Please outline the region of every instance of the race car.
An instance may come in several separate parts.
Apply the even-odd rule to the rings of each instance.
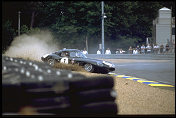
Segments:
[[[85,57],[87,56],[83,54],[82,51],[81,51],[77,49],[65,49],[61,50],[54,52],[50,54],[43,55],[41,58],[42,61],[45,62],[46,62],[52,66],[53,66],[57,63],[74,64],[78,64],[78,65],[83,67],[86,71],[91,72],[102,73],[106,74],[112,71],[115,71],[115,65],[113,63],[101,60],[89,58]]]

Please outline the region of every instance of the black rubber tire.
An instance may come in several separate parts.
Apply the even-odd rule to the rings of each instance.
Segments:
[[[26,97],[25,93],[22,89],[21,90],[19,86],[3,86],[2,89],[2,110],[3,114],[5,112],[18,112],[19,109],[23,106],[29,105],[28,104],[29,102],[27,97]]]
[[[85,117],[90,116],[111,116],[109,117],[113,116],[117,116],[118,112],[118,108],[116,103],[111,101],[106,101],[108,102],[99,102],[87,104],[79,107],[75,107],[61,108],[57,106],[51,106],[36,108],[36,110],[40,113],[52,113],[58,116],[87,116]]]
[[[92,64],[88,63],[87,62],[84,66],[84,69],[88,72],[94,72],[94,66]]]
[[[21,69],[23,66],[25,70],[30,72],[30,73],[35,75],[37,78],[39,75],[43,75],[43,81],[39,81],[38,79],[30,79],[30,77],[26,77],[25,75],[18,72],[16,74],[21,76],[19,77],[24,79],[18,81],[20,81],[24,80],[26,82],[22,82],[23,85],[23,83],[25,84],[24,86],[32,88],[36,88],[40,87],[44,85],[43,83],[46,83],[46,85],[50,84],[47,82],[51,81],[52,80],[53,82],[49,82],[51,83],[55,83],[54,82],[55,81],[63,81],[69,84],[70,91],[71,90],[75,91],[86,90],[100,88],[112,88],[114,84],[114,82],[113,77],[109,76],[105,76],[95,77],[88,78],[84,76],[79,74],[71,73],[71,71],[60,71],[61,75],[57,76],[56,73],[57,70],[52,68],[49,69],[52,70],[52,73],[48,74],[46,69],[41,66],[38,66],[39,69],[40,67],[44,70],[42,72],[36,71],[35,72],[35,68],[32,66],[27,66],[18,64],[13,67],[15,68]],[[13,63],[14,62],[11,62],[7,64],[4,66],[10,67],[8,68],[12,69],[12,66],[9,65]],[[10,70],[12,71],[7,71],[7,73],[10,73],[14,71],[14,70]],[[67,76],[71,75],[70,78]],[[35,65],[39,65],[38,63]],[[47,68],[49,68],[48,66]],[[28,85],[29,83],[29,87]],[[52,85],[54,84],[51,84]]]
[[[49,61],[47,61],[49,65],[54,66],[55,64],[55,60],[51,58],[49,59],[47,60]]]
[[[98,76],[96,77],[89,77],[85,78],[73,79],[69,81],[69,86],[71,91],[78,91],[91,90],[105,88],[113,88],[114,86],[114,81],[113,77],[109,76]]]
[[[34,99],[31,100],[31,104],[30,105],[34,107],[40,107],[53,106],[57,106],[61,108],[66,108],[70,107],[70,100],[68,96],[60,96],[56,97],[50,97],[46,98]]]
[[[37,112],[42,113],[48,113],[53,114],[59,116],[71,116],[72,112],[72,111],[71,107],[63,108],[59,106],[49,106],[45,107],[42,107],[38,108],[40,107],[35,108]]]
[[[112,89],[96,89],[94,90],[90,90],[78,92],[70,95],[70,97],[71,105],[76,106],[81,106],[79,105],[87,104],[93,102],[109,101],[115,101],[116,97],[114,94],[116,92]]]
[[[65,108],[61,108],[60,104],[61,105],[65,104],[63,99],[63,104],[53,100],[57,97],[65,96],[69,95],[69,99],[75,97],[71,95],[77,95],[80,97],[84,98],[88,95],[92,97],[99,92],[95,92],[96,90],[103,89],[112,89],[114,85],[113,77],[109,76],[105,76],[93,77],[88,78],[80,74],[70,72],[72,71],[59,70],[59,74],[57,75],[58,69],[54,69],[47,64],[39,63],[40,62],[29,61],[17,58],[7,58],[3,57],[2,72],[2,78],[3,98],[2,96],[3,104],[3,113],[8,112],[17,112],[21,107],[30,105],[34,104],[38,100],[43,99],[45,102],[40,101],[35,107],[38,109],[38,112],[47,113],[53,113],[57,114],[66,112],[67,114],[70,109],[70,112],[68,115],[74,114],[75,107],[80,106],[80,105],[74,105],[70,108],[69,107]],[[100,99],[100,96],[96,98],[91,98],[90,101],[85,100],[82,104],[89,103],[95,101],[92,99]],[[70,101],[75,102],[70,100],[66,99],[68,107]],[[28,63],[32,63],[32,65],[25,64],[22,62]],[[38,71],[40,67],[43,71]],[[20,69],[24,69],[23,74]],[[36,78],[31,78],[33,74]],[[95,91],[90,93],[90,90]],[[17,59],[17,62],[13,61]],[[48,71],[49,68],[52,71]],[[41,91],[37,91],[38,88]],[[12,97],[14,99],[8,99]],[[49,108],[45,106],[51,106]],[[67,109],[68,111],[63,110]],[[105,94],[101,94],[105,96]],[[15,70],[18,69],[18,71]]]
[[[54,89],[58,91],[53,91],[56,93],[63,93],[65,92],[70,93],[74,93],[80,91],[91,90],[104,88],[102,89],[110,88],[108,89],[113,88],[114,84],[114,81],[112,77],[111,76],[107,76],[95,77],[87,78],[78,74],[73,74],[71,79],[70,79],[66,77],[62,77],[60,80],[56,79],[48,79],[46,78],[42,80],[44,81],[34,80],[26,80],[21,82],[21,86],[25,88],[26,89],[44,88],[44,89],[48,88],[52,91],[54,90],[50,88],[56,88]],[[45,92],[49,92],[51,91],[47,91]],[[51,77],[53,76],[48,76]]]
[[[105,102],[99,102],[87,104],[82,106],[75,109],[74,113],[76,113],[73,115],[78,116],[97,116],[95,117],[100,116],[111,116],[109,117],[114,116],[112,117],[117,116],[118,112],[118,108],[116,103],[111,101],[107,101]]]
[[[30,92],[26,92],[32,89],[37,89],[48,88],[52,91],[54,96],[58,96],[59,93],[63,93],[68,87],[63,80],[59,79],[62,78],[68,78],[68,73],[72,73],[69,71],[60,71],[59,69],[60,75],[56,75],[57,70],[53,69],[47,64],[42,64],[38,62],[24,60],[19,58],[3,57],[2,58],[2,63],[3,61],[2,68],[2,91],[3,95],[2,99],[3,103],[3,112],[18,112],[19,109],[24,106],[30,106],[32,102],[32,100],[35,100],[36,96],[31,95]],[[41,76],[43,80],[39,80],[39,78],[31,78],[31,74],[35,75],[36,77]],[[53,89],[52,88],[56,85],[62,85],[58,87],[57,86],[57,90]],[[48,69],[50,69],[49,73],[47,73]],[[45,96],[40,96],[41,99]],[[41,69],[44,71],[39,71],[39,69]],[[46,93],[44,90],[44,94],[46,95]],[[23,69],[23,72],[20,70]],[[40,105],[42,104],[37,104]]]

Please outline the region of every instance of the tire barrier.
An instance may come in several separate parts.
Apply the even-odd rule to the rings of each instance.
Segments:
[[[70,96],[72,105],[79,106],[85,104],[86,104],[94,102],[109,101],[113,101],[117,98],[110,93],[114,92],[114,90],[110,89],[95,89],[93,90],[83,91],[72,94]]]
[[[116,116],[117,111],[118,111],[116,103],[115,103],[112,101],[108,101],[104,102],[98,102],[94,103],[86,104],[78,108],[80,110],[76,112],[77,114],[77,112],[82,116]]]
[[[83,75],[76,73],[72,73],[71,71],[67,70],[56,69],[45,63],[36,62],[36,61],[25,60],[21,58],[15,58],[4,56],[2,56],[2,114],[19,114],[21,109],[25,107],[25,106],[29,106],[33,108],[40,114],[48,114],[60,116],[116,116],[118,112],[118,106],[115,102],[116,96],[117,98],[117,93],[113,90],[114,84],[113,77],[109,76],[87,77]]]

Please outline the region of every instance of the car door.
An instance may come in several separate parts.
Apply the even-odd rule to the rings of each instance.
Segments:
[[[60,58],[60,63],[70,64],[70,57],[69,59],[70,55],[69,57],[70,53],[67,51],[62,51],[60,54],[61,60]]]

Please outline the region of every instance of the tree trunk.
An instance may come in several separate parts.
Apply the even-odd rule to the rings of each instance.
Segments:
[[[87,34],[86,36],[86,49],[88,53],[88,45]]]
[[[30,27],[32,30],[34,23],[35,15],[35,11],[32,12],[31,21]]]

